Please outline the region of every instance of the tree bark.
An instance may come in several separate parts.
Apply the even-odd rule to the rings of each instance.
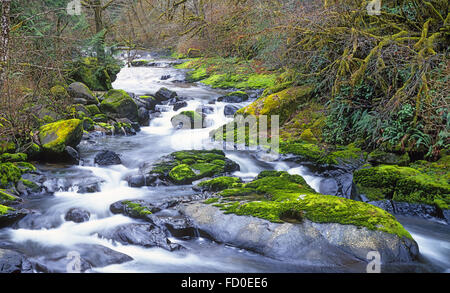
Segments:
[[[1,29],[0,36],[0,92],[2,91],[4,84],[6,80],[7,70],[6,70],[9,58],[9,44],[10,22],[10,8],[11,0],[1,0],[1,4],[2,12],[0,20],[0,31]]]

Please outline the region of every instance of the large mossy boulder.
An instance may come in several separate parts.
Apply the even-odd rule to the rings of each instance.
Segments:
[[[314,87],[310,86],[304,86],[300,87],[293,87],[274,94],[262,97],[258,99],[248,106],[238,111],[237,114],[260,116],[259,115],[280,115],[280,125],[283,125],[298,109],[292,105],[298,105],[306,102],[310,100]]]
[[[450,174],[448,170],[439,174],[435,169],[428,173],[426,169],[422,171],[409,167],[402,167],[395,165],[380,165],[380,166],[358,170],[354,174],[354,180],[358,189],[359,193],[363,194],[370,200],[375,201],[387,199],[402,202],[435,205],[443,210],[448,208],[450,204],[450,186],[449,182]]]
[[[74,81],[81,82],[88,86],[91,90],[98,91],[107,91],[113,88],[112,87],[111,83],[114,82],[120,70],[120,65],[111,63],[104,65],[98,62],[97,58],[91,57],[86,57],[78,61],[73,64],[73,69],[70,73],[70,76]]]
[[[247,183],[240,183],[233,179],[216,179],[199,183],[206,189],[213,188],[213,197],[203,202],[187,203],[181,210],[194,221],[198,228],[210,234],[216,240],[256,251],[269,256],[281,259],[289,259],[293,261],[307,260],[325,262],[336,264],[344,260],[340,257],[366,259],[368,251],[377,250],[381,253],[384,262],[407,262],[413,260],[418,254],[418,246],[411,236],[391,214],[373,205],[344,198],[316,193],[301,176],[288,174],[287,172],[263,171],[254,181]],[[225,184],[216,185],[219,181]]]
[[[231,173],[240,169],[239,165],[233,161],[225,157],[224,151],[216,150],[192,150],[188,151],[183,151],[175,152],[163,158],[158,162],[149,166],[143,166],[140,171],[145,174],[156,174],[160,179],[165,180],[178,185],[189,184],[197,180],[208,177],[214,177]]]
[[[68,90],[67,90],[74,103],[78,104],[95,105],[99,103],[97,98],[94,95],[90,89],[84,84],[80,82],[76,82],[69,85]]]
[[[78,119],[72,119],[68,120],[63,120],[56,122],[44,125],[39,130],[39,138],[41,146],[44,151],[48,153],[58,154],[62,154],[65,150],[67,146],[74,148],[80,143],[83,135],[83,121]]]
[[[14,152],[16,148],[16,147],[15,143],[9,141],[3,140],[2,141],[0,137],[0,154]]]
[[[115,89],[110,91],[105,95],[104,99],[100,105],[101,112],[106,114],[111,117],[118,119],[119,118],[127,118],[134,122],[138,122],[138,108],[134,100],[130,96],[129,94],[122,90],[118,90]]]

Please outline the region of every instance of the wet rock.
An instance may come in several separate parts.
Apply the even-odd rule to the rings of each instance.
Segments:
[[[202,105],[198,107],[195,111],[200,114],[208,115],[209,114],[213,114],[214,112],[214,107],[205,105]]]
[[[241,103],[247,101],[249,98],[248,94],[247,94],[244,92],[238,91],[227,94],[228,95],[220,97],[216,100],[219,102],[232,103]]]
[[[377,165],[381,164],[394,165],[407,166],[410,161],[410,157],[409,159],[408,152],[403,155],[402,155],[375,150],[369,154],[367,159],[370,164]]]
[[[107,150],[106,150],[99,153],[95,156],[94,163],[100,165],[98,166],[103,166],[118,165],[122,163],[119,155],[114,152]]]
[[[445,209],[441,212],[443,212],[443,216],[444,218],[447,222],[448,223],[450,224],[450,209]]]
[[[238,106],[232,105],[226,105],[224,108],[224,115],[228,116],[229,115],[234,115],[240,108]]]
[[[288,223],[273,223],[266,220],[249,216],[240,216],[232,214],[225,214],[217,207],[201,203],[192,203],[180,206],[182,213],[189,217],[199,229],[204,231],[218,241],[254,251],[273,258],[293,262],[311,261],[316,264],[329,265],[347,265],[354,263],[366,262],[367,253],[375,248],[380,253],[384,263],[405,262],[412,262],[418,255],[418,246],[414,241],[406,238],[399,238],[398,236],[380,231],[375,231],[350,225],[345,225],[334,223],[316,223],[306,220],[296,224]]]
[[[148,110],[151,111],[155,110],[155,106],[159,103],[158,102],[155,97],[154,97],[150,95],[144,95],[146,96],[141,96],[134,98],[134,100],[136,103],[138,107],[143,107]]]
[[[0,249],[0,273],[5,273],[9,274],[14,273],[32,273],[31,265],[24,255],[18,252],[12,250],[6,249]]]
[[[187,107],[187,105],[188,105],[186,101],[180,101],[176,102],[173,108],[174,111],[177,111],[182,108]]]
[[[126,180],[128,183],[130,187],[138,187],[149,186],[153,186],[157,179],[157,176],[154,176],[150,174],[144,175],[137,174],[139,175],[135,175],[127,177]]]
[[[78,188],[77,193],[83,194],[100,192],[101,190],[100,185],[103,181],[93,179],[94,182],[89,182],[92,180],[88,180],[87,182],[78,183]]]
[[[425,219],[440,218],[440,215],[438,211],[435,206],[434,206],[423,204],[412,203],[400,202],[393,201],[394,211],[394,213],[400,215],[404,216],[417,217],[423,218]]]
[[[66,157],[66,161],[72,164],[77,165],[80,163],[80,157],[78,151],[73,148],[69,146],[66,146],[65,151]]]
[[[160,208],[155,206],[148,202],[143,200],[124,200],[126,201],[121,201],[114,203],[110,206],[110,211],[114,214],[123,214],[132,218],[147,219],[148,216],[161,210]]]
[[[89,221],[90,217],[90,212],[87,211],[82,209],[76,208],[72,208],[66,213],[65,218],[66,221],[71,221],[76,223],[80,223],[84,222]]]
[[[150,119],[158,118],[162,117],[162,113],[158,111],[156,111],[151,113],[150,114]]]
[[[142,107],[138,109],[139,123],[140,125],[145,126],[149,126],[150,115],[149,114],[149,110],[143,107]]]
[[[105,96],[105,98],[100,105],[101,112],[113,118],[119,119],[120,118],[127,118],[131,121],[138,122],[138,108],[135,102],[125,91],[121,90],[110,90]]]
[[[167,80],[171,78],[171,75],[163,75],[163,77],[162,75],[160,79],[163,80]]]
[[[165,226],[168,230],[171,236],[179,238],[183,238],[187,239],[197,237],[201,234],[189,218],[184,216],[180,214],[176,216],[171,216],[161,217],[157,216],[153,217],[153,222],[159,226]]]
[[[0,228],[7,227],[12,225],[26,216],[26,215],[31,213],[31,210],[26,209],[22,209],[18,210],[10,207],[6,207],[2,206],[1,208],[3,208],[6,210],[0,210]]]
[[[81,120],[77,119],[71,119],[69,120],[63,120],[53,123],[47,124],[43,126],[39,129],[39,138],[41,146],[46,153],[49,154],[49,157],[58,159],[58,156],[65,152],[67,146],[74,148],[81,142],[83,134],[83,124]]]
[[[390,213],[390,214],[394,214],[394,209],[393,205],[390,201],[386,200],[383,200],[379,201],[372,201],[368,202],[368,203],[378,207]]]
[[[34,258],[30,258],[33,267],[37,272],[52,273],[65,273],[86,272],[94,268],[99,268],[114,264],[121,264],[133,260],[130,256],[110,249],[101,245],[87,244],[78,244],[75,249],[71,250],[64,249],[58,249],[43,256],[39,256]]]
[[[114,228],[110,231],[101,234],[100,236],[120,243],[126,245],[128,244],[141,246],[146,247],[159,247],[171,251],[178,250],[182,248],[182,246],[178,244],[172,243],[167,237],[166,232],[162,229],[152,224],[126,224]]]
[[[176,97],[177,95],[177,93],[168,89],[163,87],[156,92],[155,97],[158,102],[160,102],[167,101]]]

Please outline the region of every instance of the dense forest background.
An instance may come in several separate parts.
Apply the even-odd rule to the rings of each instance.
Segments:
[[[438,159],[449,146],[449,50],[450,18],[448,0],[406,0],[382,1],[381,15],[370,15],[367,10],[368,1],[338,0],[82,0],[82,15],[69,15],[66,10],[68,0],[2,0],[1,4],[0,73],[0,139],[4,145],[12,141],[23,151],[33,142],[33,132],[48,115],[38,115],[42,109],[50,109],[55,113],[68,116],[75,115],[67,110],[69,103],[67,96],[58,90],[83,74],[84,57],[92,55],[96,73],[105,73],[106,79],[112,79],[119,65],[112,57],[114,50],[120,47],[132,49],[168,49],[173,57],[184,58],[194,49],[206,58],[200,66],[205,77],[219,67],[232,77],[239,69],[248,73],[269,73],[277,76],[266,90],[265,95],[295,86],[314,85],[312,100],[323,106],[326,113],[322,135],[324,143],[345,145],[356,141],[365,149],[380,149],[401,153],[407,152],[414,158]],[[89,87],[94,90],[107,90],[111,80],[101,84]],[[290,106],[302,110],[303,103]]]

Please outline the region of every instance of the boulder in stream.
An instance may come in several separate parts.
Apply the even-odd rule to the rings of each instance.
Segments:
[[[177,93],[168,89],[164,87],[162,88],[161,88],[155,93],[155,97],[158,102],[162,102],[167,101],[176,97],[177,95]]]
[[[56,122],[44,125],[39,130],[39,138],[42,149],[48,154],[53,156],[56,155],[62,155],[65,151],[67,146],[74,148],[81,142],[83,134],[83,122],[78,119],[72,119],[68,120],[63,120]]]
[[[73,100],[75,102],[84,101],[84,102],[80,104],[90,105],[95,105],[99,103],[98,99],[97,99],[89,88],[84,84],[80,82],[77,82],[70,84],[67,90],[68,93]]]
[[[103,150],[105,151],[102,151],[95,156],[94,163],[100,165],[98,166],[103,166],[118,165],[122,163],[119,155],[114,152],[107,150]]]
[[[84,222],[89,221],[90,217],[90,212],[79,208],[72,208],[66,213],[65,218],[66,221],[71,221],[76,223],[80,223]]]
[[[105,114],[113,118],[127,118],[132,121],[137,122],[138,120],[138,108],[135,102],[129,95],[129,94],[122,90],[114,90],[109,90],[100,106],[100,110]]]

